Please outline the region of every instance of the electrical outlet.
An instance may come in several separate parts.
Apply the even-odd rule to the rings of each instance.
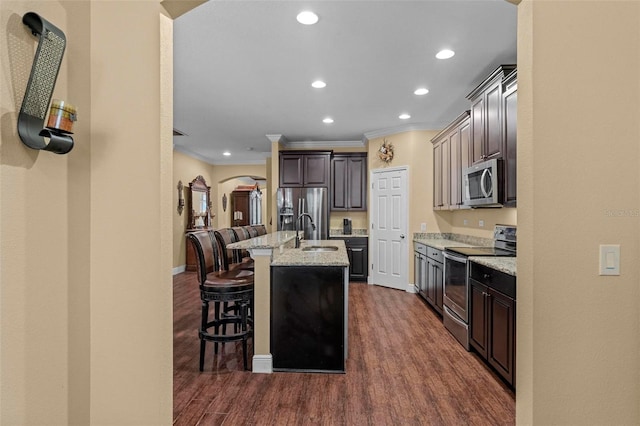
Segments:
[[[426,223],[422,223],[421,222],[420,227],[421,232],[426,232],[427,226],[426,228]]]
[[[466,219],[463,220],[463,225],[467,226],[468,224],[468,220]]]
[[[479,227],[484,227],[484,220],[479,220],[479,224],[478,222]]]

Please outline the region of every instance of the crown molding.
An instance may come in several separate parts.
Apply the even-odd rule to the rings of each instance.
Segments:
[[[448,124],[448,122],[434,129],[433,124],[421,123],[416,123],[407,125],[399,126],[377,130],[364,133],[364,138],[368,141],[372,139],[383,137],[405,132],[412,131],[429,131],[440,130]]]
[[[186,148],[181,146],[176,146],[175,143],[173,149],[184,154],[193,158],[204,162],[211,165],[262,165],[266,164],[266,157],[271,157],[271,153],[265,153],[265,158],[256,160],[242,160],[236,161],[229,159],[224,160],[220,161],[219,160],[215,160],[192,151]]]
[[[307,148],[360,148],[365,147],[365,140],[352,140],[350,141],[287,141],[283,143],[283,147],[290,148],[300,149]]]
[[[272,143],[276,142],[279,143],[283,143],[283,144],[287,142],[285,137],[281,134],[267,134],[265,135]]]

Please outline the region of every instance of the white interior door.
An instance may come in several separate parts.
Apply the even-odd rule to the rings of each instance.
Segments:
[[[372,180],[370,226],[370,242],[371,252],[370,261],[372,265],[370,277],[371,283],[397,289],[408,290],[408,239],[407,235],[408,223],[408,207],[407,168],[396,168],[394,169],[384,169],[372,171]]]

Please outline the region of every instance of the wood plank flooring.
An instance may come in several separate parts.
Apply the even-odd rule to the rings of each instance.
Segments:
[[[174,425],[430,425],[513,425],[515,421],[515,395],[475,354],[465,351],[444,328],[440,318],[415,294],[359,283],[350,284],[349,353],[345,374],[280,373],[258,374],[242,371],[241,344],[228,344],[214,358],[212,344],[208,344],[204,372],[198,372],[199,343],[197,333],[200,311],[200,301],[195,274],[187,272],[174,276]]]

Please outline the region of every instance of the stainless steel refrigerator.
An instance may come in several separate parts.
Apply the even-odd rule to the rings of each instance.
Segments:
[[[304,233],[304,239],[309,240],[327,240],[329,236],[329,216],[328,193],[327,188],[278,188],[276,195],[278,217],[277,226],[278,231],[296,229],[296,223],[301,213],[308,213],[312,218],[315,225],[315,230],[314,230],[308,217],[302,217],[298,223],[301,237]]]

